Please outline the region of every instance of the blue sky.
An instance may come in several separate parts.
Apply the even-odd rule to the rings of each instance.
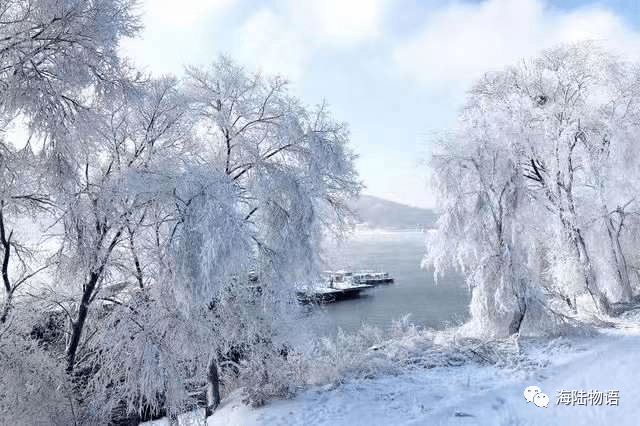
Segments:
[[[223,52],[251,69],[280,74],[292,81],[292,90],[310,105],[327,98],[336,118],[350,123],[352,147],[359,156],[357,166],[368,193],[415,206],[432,207],[437,203],[429,189],[427,165],[430,143],[436,133],[453,125],[467,89],[485,71],[500,68],[560,43],[591,39],[633,60],[640,60],[640,2],[628,0],[583,1],[573,0],[487,0],[483,1],[415,0],[143,0],[141,4],[146,28],[138,39],[124,41],[122,51],[139,65],[157,74],[168,73],[181,74],[184,64],[206,65]]]

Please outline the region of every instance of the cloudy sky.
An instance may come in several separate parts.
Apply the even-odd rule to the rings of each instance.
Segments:
[[[156,74],[169,73],[180,75],[185,64],[206,65],[223,52],[250,68],[286,76],[292,83],[292,88],[308,105],[327,99],[336,117],[350,124],[352,146],[359,156],[357,166],[368,193],[414,206],[432,207],[435,203],[428,186],[428,169],[424,164],[429,154],[429,142],[435,133],[451,126],[472,82],[488,70],[497,69],[560,43],[586,39],[595,40],[623,55],[640,61],[640,3],[636,0],[610,0],[592,1],[570,0],[279,0],[142,0],[141,6],[145,28],[140,37],[123,43],[123,52],[139,65]]]

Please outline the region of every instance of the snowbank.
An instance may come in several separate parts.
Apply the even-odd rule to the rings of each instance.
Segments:
[[[240,394],[236,392],[226,399],[213,416],[208,419],[208,426],[241,425],[441,425],[461,424],[478,425],[598,425],[602,424],[639,425],[640,406],[636,399],[640,345],[640,333],[635,329],[618,330],[591,337],[560,338],[546,344],[532,345],[525,350],[527,362],[509,368],[465,363],[456,367],[410,368],[398,375],[385,375],[370,379],[351,379],[345,383],[321,386],[309,389],[291,400],[273,401],[261,408],[253,409],[242,404]],[[557,404],[557,393],[561,391],[619,390],[618,406],[605,405],[606,399],[599,405]],[[524,399],[524,389],[531,385],[540,387],[549,397],[549,407],[538,407]]]

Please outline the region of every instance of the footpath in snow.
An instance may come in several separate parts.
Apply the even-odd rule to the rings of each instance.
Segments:
[[[523,368],[503,368],[466,363],[456,367],[413,368],[397,375],[383,375],[372,379],[348,380],[342,384],[311,388],[290,400],[269,401],[265,406],[255,409],[242,405],[239,393],[232,394],[207,421],[208,426],[238,425],[532,425],[640,425],[640,402],[637,397],[640,374],[640,333],[634,329],[605,331],[597,337],[565,338],[557,339],[550,344],[531,349],[527,356],[535,366]],[[524,389],[530,386],[538,386],[550,399],[547,407],[539,407],[524,399]],[[602,405],[580,398],[580,391],[603,391]],[[568,391],[572,396],[562,398],[570,404],[558,403],[559,391]],[[607,391],[618,391],[618,399],[606,397]]]

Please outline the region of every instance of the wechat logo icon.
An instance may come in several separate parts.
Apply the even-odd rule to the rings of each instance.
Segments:
[[[541,389],[536,386],[530,386],[525,389],[524,393],[524,397],[527,403],[532,402],[538,407],[547,407],[549,402],[549,398],[546,394],[542,393]]]

